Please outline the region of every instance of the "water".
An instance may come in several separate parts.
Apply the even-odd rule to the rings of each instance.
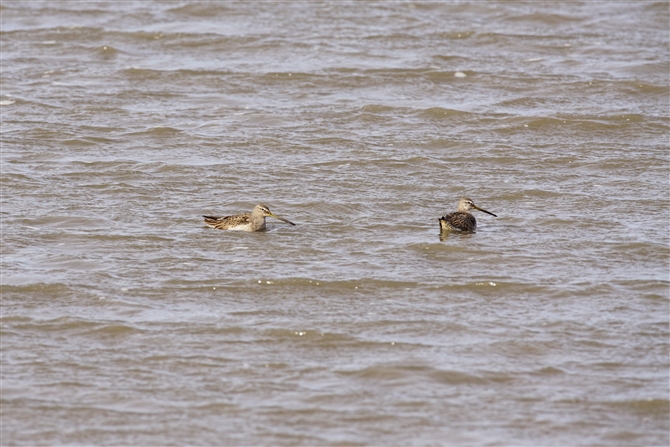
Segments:
[[[502,3],[291,3],[27,2],[2,3],[2,445],[669,445],[669,321],[668,4],[662,2]],[[203,227],[200,215],[248,212],[259,201],[297,224],[295,228],[270,219],[265,233],[227,233]],[[440,236],[437,217],[453,210],[464,195],[499,218],[479,213],[477,234]]]

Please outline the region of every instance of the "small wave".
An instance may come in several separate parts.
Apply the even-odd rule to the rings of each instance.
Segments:
[[[421,110],[416,113],[420,117],[430,119],[440,119],[451,118],[455,117],[468,116],[472,113],[458,110],[439,107],[432,107],[430,108]]]
[[[183,132],[182,130],[173,127],[165,126],[155,126],[142,131],[125,133],[124,136],[130,136],[134,137],[141,136],[166,136],[174,134],[178,134]]]
[[[123,52],[111,46],[105,45],[97,47],[94,51],[94,55],[99,58],[105,60],[110,60],[114,59],[119,55],[123,53]]]
[[[389,113],[394,112],[398,108],[377,104],[369,104],[362,107],[361,109],[363,112],[376,114]]]
[[[503,374],[474,374],[462,371],[440,369],[426,364],[420,364],[412,363],[411,365],[407,364],[379,364],[356,370],[340,371],[340,374],[356,377],[363,380],[372,380],[376,382],[394,383],[413,382],[420,380],[446,385],[482,385],[489,384],[494,382],[499,383],[509,381],[513,379]]]
[[[167,10],[168,13],[180,16],[203,18],[211,19],[213,17],[220,16],[227,16],[237,11],[228,7],[223,3],[206,3],[204,4],[194,3],[174,7]]]

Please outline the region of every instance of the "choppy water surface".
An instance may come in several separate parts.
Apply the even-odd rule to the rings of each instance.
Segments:
[[[34,2],[2,1],[2,444],[7,445],[669,445],[669,383],[668,4],[664,2],[464,3],[394,3]],[[294,228],[271,219],[265,233],[227,233],[203,227],[200,215],[246,212],[259,202],[298,224]],[[465,196],[499,217],[478,213],[478,233],[440,237],[437,219]]]

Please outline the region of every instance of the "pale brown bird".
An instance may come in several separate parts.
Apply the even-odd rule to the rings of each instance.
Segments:
[[[266,217],[272,217],[290,224],[295,226],[295,224],[271,212],[268,206],[264,204],[257,204],[251,213],[247,213],[229,216],[220,217],[214,216],[203,216],[205,224],[213,228],[223,230],[232,230],[253,232],[256,231],[261,231],[266,229]]]

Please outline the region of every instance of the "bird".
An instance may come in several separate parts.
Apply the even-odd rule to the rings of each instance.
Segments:
[[[465,232],[475,232],[477,224],[475,217],[470,212],[470,210],[475,209],[497,217],[497,215],[476,206],[472,200],[468,198],[461,198],[456,212],[449,213],[439,218],[440,228],[444,231],[453,230]]]
[[[247,213],[235,215],[219,217],[215,216],[203,216],[205,224],[213,228],[221,230],[232,230],[252,232],[266,230],[266,217],[272,217],[285,222],[291,225],[295,225],[294,223],[271,212],[268,206],[264,204],[257,204],[251,213]]]

